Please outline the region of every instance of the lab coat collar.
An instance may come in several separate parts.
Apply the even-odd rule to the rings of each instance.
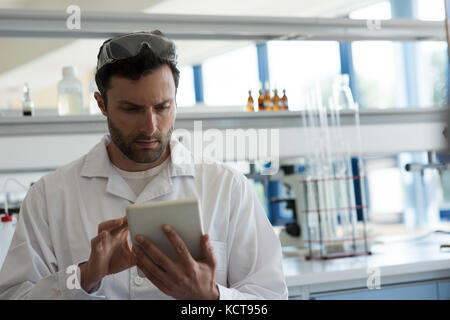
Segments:
[[[172,138],[170,142],[171,161],[170,162],[169,169],[170,173],[170,177],[183,176],[190,176],[195,177],[195,172],[194,159],[192,153],[181,143],[175,138]]]
[[[105,135],[102,140],[86,155],[83,167],[81,173],[82,177],[101,177],[108,178],[108,182],[106,191],[117,196],[124,198],[132,202],[144,202],[156,197],[161,196],[172,191],[172,187],[171,178],[179,176],[188,176],[195,177],[195,169],[192,155],[189,150],[184,147],[176,138],[171,138],[170,145],[171,158],[167,170],[162,171],[158,180],[161,188],[145,188],[137,199],[136,196],[129,186],[120,175],[113,167],[108,155],[106,146],[112,141],[109,135]]]

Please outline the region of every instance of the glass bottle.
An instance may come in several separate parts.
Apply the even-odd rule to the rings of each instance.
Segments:
[[[273,110],[273,106],[272,101],[270,94],[270,90],[267,88],[265,91],[265,95],[263,105],[264,103],[264,110],[268,111],[272,111]]]
[[[358,109],[354,101],[349,85],[349,74],[341,74],[336,76],[334,80],[333,87],[333,98],[338,109]]]
[[[34,103],[31,99],[30,95],[30,91],[28,83],[27,82],[24,86],[23,93],[23,99],[22,106],[23,116],[34,116],[35,109],[34,104]]]
[[[66,115],[81,115],[85,113],[83,105],[82,85],[81,81],[77,78],[76,69],[72,66],[68,67],[64,67],[62,72],[63,78],[58,85],[58,114],[63,116]]]
[[[278,90],[276,89],[274,89],[274,95],[272,99],[273,111],[277,111],[281,110],[281,104],[282,102],[279,96],[278,95]]]
[[[254,108],[254,102],[251,94],[251,90],[248,91],[249,95],[247,103],[246,110],[247,112],[251,112],[255,111]]]
[[[288,105],[288,99],[286,95],[286,91],[287,90],[283,89],[283,97],[281,98],[282,104],[282,105],[281,109],[284,110],[289,110]]]
[[[261,89],[259,90],[258,105],[258,111],[264,111],[264,99],[263,90]]]

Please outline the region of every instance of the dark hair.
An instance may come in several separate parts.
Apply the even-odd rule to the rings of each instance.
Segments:
[[[98,89],[104,100],[105,107],[106,109],[107,101],[106,91],[110,88],[109,83],[111,77],[115,75],[134,80],[138,80],[141,76],[145,76],[152,73],[164,65],[168,65],[172,72],[175,83],[175,87],[177,90],[178,86],[180,73],[175,64],[170,61],[157,56],[147,46],[143,46],[141,51],[135,56],[121,60],[115,61],[104,66],[98,70],[95,75],[95,79]]]

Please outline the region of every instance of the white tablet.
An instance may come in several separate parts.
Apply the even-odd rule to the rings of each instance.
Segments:
[[[200,244],[201,237],[203,234],[203,228],[200,210],[197,199],[192,199],[170,200],[130,205],[126,209],[129,228],[133,244],[137,244],[135,237],[139,234],[143,235],[149,239],[163,252],[170,258],[175,260],[177,256],[173,246],[162,229],[162,225],[168,224],[172,227],[185,243],[193,258],[197,260],[203,257]],[[141,270],[137,267],[139,276],[145,277]]]

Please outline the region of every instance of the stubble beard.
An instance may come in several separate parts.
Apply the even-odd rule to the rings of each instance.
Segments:
[[[141,134],[135,135],[131,134],[128,136],[124,135],[116,125],[107,117],[111,139],[114,143],[125,156],[136,163],[147,164],[153,163],[159,160],[159,159],[165,150],[170,141],[173,130],[173,124],[170,128],[166,135],[159,132],[156,133],[151,136],[146,136]],[[154,149],[139,149],[135,143],[138,140],[158,140],[159,146]]]

